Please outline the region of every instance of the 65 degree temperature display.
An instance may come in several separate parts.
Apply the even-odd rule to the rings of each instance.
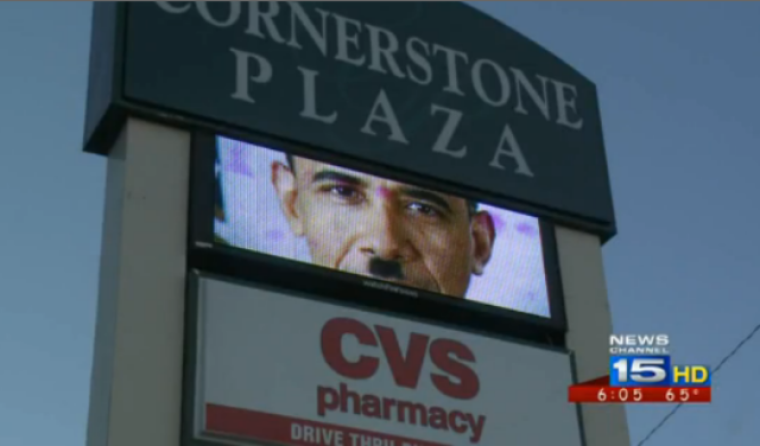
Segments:
[[[570,386],[568,400],[574,403],[707,403],[711,402],[711,387],[671,387],[659,386],[630,387],[610,386],[608,377],[598,378],[598,379]]]

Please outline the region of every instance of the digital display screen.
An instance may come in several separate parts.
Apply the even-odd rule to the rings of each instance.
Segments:
[[[547,318],[551,317],[539,220],[533,217],[440,192],[289,154],[282,151],[217,136],[216,185],[214,235],[216,244],[275,256],[374,279],[371,283],[417,289]]]

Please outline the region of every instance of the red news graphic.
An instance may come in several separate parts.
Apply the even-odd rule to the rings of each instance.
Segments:
[[[711,403],[711,387],[683,387],[653,386],[631,387],[611,386],[609,376],[599,378],[570,386],[568,400],[572,403],[685,403]]]
[[[569,401],[578,403],[711,403],[711,375],[708,367],[701,365],[672,365],[669,350],[669,336],[664,334],[657,335],[610,335],[610,375],[570,386],[569,391]]]

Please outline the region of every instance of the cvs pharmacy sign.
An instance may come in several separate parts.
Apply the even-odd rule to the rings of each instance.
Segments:
[[[206,278],[200,279],[198,319],[188,322],[198,325],[195,391],[185,399],[196,402],[192,435],[207,442],[271,443],[286,445],[373,446],[450,446],[511,444],[537,446],[581,446],[576,407],[566,401],[567,388],[572,382],[570,362],[567,354],[356,309],[260,288]]]
[[[369,380],[376,374],[382,363],[387,366],[396,386],[411,389],[417,389],[426,357],[440,372],[427,373],[427,377],[438,392],[452,399],[469,400],[477,396],[480,386],[478,375],[470,365],[475,362],[474,352],[464,344],[453,339],[433,338],[429,335],[418,333],[410,334],[408,345],[402,347],[394,328],[381,325],[370,326],[356,319],[346,318],[333,318],[325,324],[321,333],[321,350],[325,362],[341,377],[353,380]],[[470,443],[479,443],[486,420],[485,415],[477,415],[459,410],[427,405],[421,402],[401,400],[372,393],[360,393],[351,389],[345,381],[337,387],[317,386],[317,414],[322,417],[332,410],[385,421],[426,427],[433,429],[468,435]],[[353,337],[361,345],[379,349],[378,355],[361,354],[358,358],[348,359],[342,349],[342,339],[348,336]]]

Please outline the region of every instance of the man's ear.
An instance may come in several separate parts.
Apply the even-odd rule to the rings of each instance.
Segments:
[[[495,240],[495,228],[493,220],[490,214],[486,211],[480,211],[472,216],[471,227],[473,241],[472,260],[473,258],[472,273],[476,275],[482,275],[487,264],[492,256],[492,252]]]
[[[304,235],[304,226],[297,209],[296,202],[298,195],[298,190],[294,174],[290,168],[282,163],[276,161],[271,164],[271,180],[278,196],[281,209],[289,224],[294,235],[299,237]]]

